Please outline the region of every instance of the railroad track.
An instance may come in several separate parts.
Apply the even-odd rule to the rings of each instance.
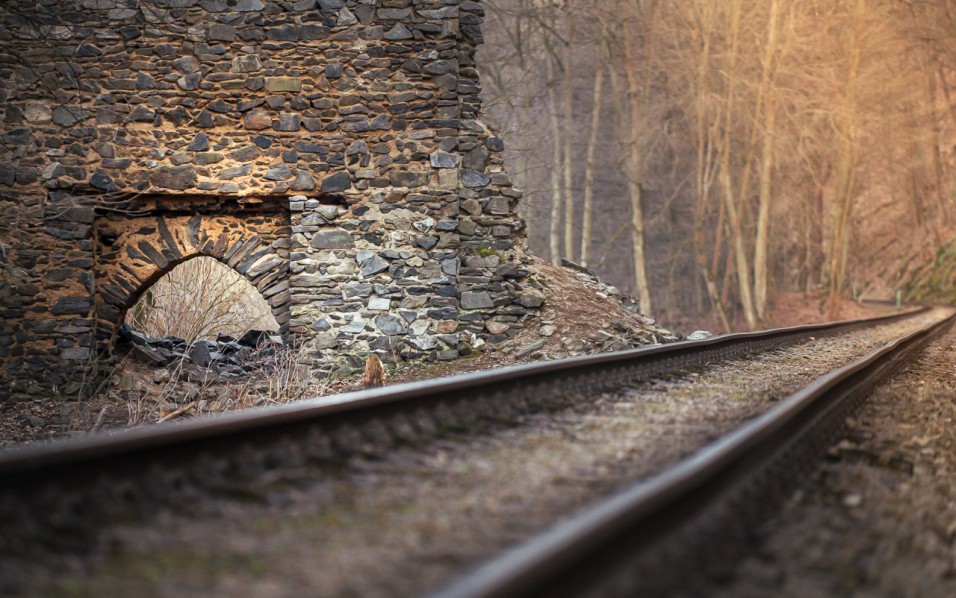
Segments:
[[[698,367],[737,356],[905,319],[925,310],[875,319],[734,335],[632,351],[551,362],[345,395],[332,401],[310,402],[192,422],[10,451],[0,455],[0,556],[30,550],[38,543],[79,549],[94,527],[108,518],[145,518],[157,504],[187,500],[198,492],[244,493],[252,472],[296,465],[316,464],[334,469],[345,467],[349,457],[385,447],[419,443],[451,430],[465,430],[484,421],[505,420],[516,415],[559,409],[600,390],[624,387],[675,371]],[[621,545],[602,549],[595,541],[622,525],[608,516],[624,508],[623,494],[601,508],[491,564],[447,589],[447,595],[518,595],[537,592],[549,583],[554,588],[587,588],[591,582],[578,573],[573,581],[554,576],[547,563],[563,563],[557,570],[600,571],[600,579],[617,578],[593,563],[613,563]],[[738,431],[659,479],[679,479],[684,487],[708,477],[696,470],[680,472],[710,459],[730,466],[734,474],[746,477],[740,450],[754,450]],[[647,552],[649,529],[672,530],[674,526],[647,505],[687,507],[659,482],[632,491],[640,501],[624,510],[634,519],[633,508],[642,514],[640,542]],[[893,365],[896,348],[911,350],[929,337],[915,333],[874,357],[865,367],[888,360]],[[725,472],[707,479],[721,488],[738,488],[743,482]],[[626,569],[660,571],[667,569],[654,559]],[[677,550],[672,533],[669,548],[653,551],[656,557]],[[819,404],[817,399],[790,399],[784,403]],[[657,583],[655,576],[642,575],[644,588]],[[789,415],[787,421],[803,421],[807,415]],[[764,440],[777,434],[763,431]],[[787,430],[792,424],[772,424]],[[939,331],[936,325],[926,335]]]
[[[431,598],[550,596],[613,596],[693,594],[694,578],[714,580],[729,572],[738,558],[752,548],[756,529],[814,468],[825,452],[846,430],[846,422],[864,401],[869,391],[951,326],[955,315],[895,340],[857,360],[826,375],[782,401],[766,413],[649,480],[638,483],[555,528],[485,564],[436,593]]]

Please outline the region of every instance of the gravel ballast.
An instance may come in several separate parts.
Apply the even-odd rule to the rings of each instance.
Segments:
[[[920,359],[896,376],[892,382],[875,391],[852,423],[850,435],[831,449],[831,459],[820,467],[810,482],[792,498],[785,511],[766,530],[766,539],[757,554],[741,563],[731,584],[708,589],[705,594],[732,597],[781,596],[786,597],[833,596],[845,597],[956,596],[956,363],[956,334],[952,331],[926,349]]]

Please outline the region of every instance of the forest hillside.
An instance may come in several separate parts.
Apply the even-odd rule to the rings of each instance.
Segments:
[[[589,266],[610,282],[641,298],[642,308],[668,325],[704,320],[717,330],[756,328],[768,323],[778,295],[799,293],[839,317],[846,299],[893,296],[897,289],[918,287],[940,250],[953,238],[953,164],[956,7],[948,0],[905,2],[898,0],[563,0],[489,0],[485,45],[478,54],[488,119],[506,138],[508,166],[527,195],[524,206],[533,251],[557,263],[562,257]]]

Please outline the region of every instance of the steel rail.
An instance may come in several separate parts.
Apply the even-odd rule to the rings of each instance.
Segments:
[[[754,419],[664,471],[630,487],[531,540],[491,560],[433,594],[431,598],[475,598],[479,597],[659,595],[688,589],[694,578],[714,569],[726,573],[754,537],[754,530],[816,465],[821,454],[842,434],[846,418],[862,404],[868,391],[951,325],[955,315],[888,343],[865,356],[818,379]]]
[[[515,366],[428,381],[413,382],[383,388],[346,393],[333,397],[242,411],[208,419],[172,423],[43,444],[0,450],[0,493],[25,485],[46,484],[54,480],[67,482],[73,478],[81,483],[103,472],[139,471],[148,462],[169,463],[184,456],[193,460],[199,450],[228,450],[235,445],[273,441],[286,434],[305,433],[313,426],[361,425],[370,421],[381,421],[400,413],[419,413],[447,406],[469,405],[485,398],[482,415],[495,415],[496,399],[518,396],[522,400],[550,400],[559,396],[622,386],[640,379],[677,369],[706,364],[712,360],[785,345],[815,336],[832,335],[912,317],[932,309],[926,308],[881,317],[716,336],[700,341],[686,341],[632,350]]]

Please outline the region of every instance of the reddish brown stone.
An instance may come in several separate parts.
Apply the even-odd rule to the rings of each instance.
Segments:
[[[243,125],[246,129],[253,130],[260,130],[267,129],[272,127],[272,116],[264,110],[255,109],[244,114],[243,119]]]

